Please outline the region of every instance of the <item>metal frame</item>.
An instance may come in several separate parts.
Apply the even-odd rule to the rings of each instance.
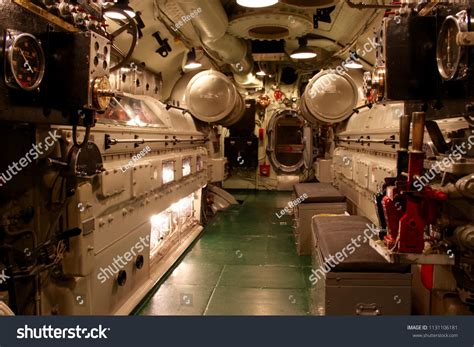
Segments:
[[[286,173],[295,173],[303,167],[305,160],[304,151],[306,150],[304,142],[302,137],[303,148],[303,152],[301,154],[301,158],[297,164],[290,166],[284,165],[276,158],[275,149],[275,132],[277,123],[279,119],[284,117],[289,114],[301,119],[303,125],[302,130],[303,132],[304,124],[304,119],[302,115],[292,109],[283,109],[277,111],[271,118],[269,122],[267,131],[268,137],[267,154],[269,158],[271,165],[277,170]]]

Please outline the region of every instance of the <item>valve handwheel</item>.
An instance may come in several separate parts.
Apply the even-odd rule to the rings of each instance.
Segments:
[[[123,22],[118,20],[123,23],[120,28],[113,32],[109,34],[109,38],[111,42],[113,48],[123,56],[122,60],[114,66],[110,68],[110,72],[115,71],[122,67],[128,63],[132,55],[137,43],[138,39],[138,33],[139,33],[137,24],[133,18],[128,14],[124,11],[120,9],[114,9],[114,11],[122,15],[126,18]],[[115,45],[114,40],[125,31],[129,32],[132,37],[132,41],[131,45],[126,54],[122,54],[120,49]]]

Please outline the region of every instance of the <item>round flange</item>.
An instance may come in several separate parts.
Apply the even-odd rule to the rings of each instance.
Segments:
[[[312,31],[313,27],[313,23],[312,18],[306,14],[286,11],[282,12],[264,11],[255,12],[250,11],[236,16],[231,19],[229,23],[229,31],[232,35],[246,39],[255,40],[269,40],[292,39],[303,36]]]
[[[328,7],[334,5],[336,1],[332,0],[280,0],[280,2],[291,6],[306,8],[321,8]]]

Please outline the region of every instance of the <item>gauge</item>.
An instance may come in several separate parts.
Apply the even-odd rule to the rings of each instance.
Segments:
[[[464,47],[458,44],[457,37],[459,33],[467,31],[467,23],[466,21],[467,15],[466,11],[462,11],[455,16],[448,16],[443,23],[438,37],[437,48],[437,64],[440,75],[444,80],[450,80],[464,77],[465,73],[465,66],[461,62],[464,52]]]
[[[45,59],[43,50],[39,41],[32,35],[25,33],[14,35],[10,32],[7,32],[7,42],[6,57],[8,70],[6,76],[6,81],[9,86],[19,88],[27,91],[31,91],[37,89],[42,81],[45,70]]]

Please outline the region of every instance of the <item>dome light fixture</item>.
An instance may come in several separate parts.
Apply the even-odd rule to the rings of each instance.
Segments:
[[[293,59],[301,60],[306,59],[310,59],[314,58],[318,55],[317,54],[313,49],[308,47],[307,44],[307,39],[305,38],[299,38],[298,43],[299,41],[299,47],[291,53],[290,57]]]
[[[261,76],[262,77],[267,76],[267,74],[264,69],[263,70],[260,64],[258,64],[259,71],[257,72],[256,73],[257,76]]]
[[[186,62],[184,66],[185,69],[192,70],[197,69],[202,67],[202,64],[198,61],[196,59],[196,53],[194,48],[192,48],[188,53]]]
[[[278,0],[237,0],[237,4],[244,7],[255,8],[262,8],[272,6],[278,3],[280,1]]]
[[[350,52],[350,58],[349,62],[345,63],[344,66],[349,69],[362,69],[363,67],[359,60],[359,56],[354,52]]]
[[[126,20],[127,18],[121,13],[115,10],[119,10],[123,11],[132,18],[133,18],[137,15],[136,14],[133,8],[129,5],[129,1],[127,0],[118,0],[114,5],[108,8],[104,11],[104,15],[106,18],[118,20]]]

